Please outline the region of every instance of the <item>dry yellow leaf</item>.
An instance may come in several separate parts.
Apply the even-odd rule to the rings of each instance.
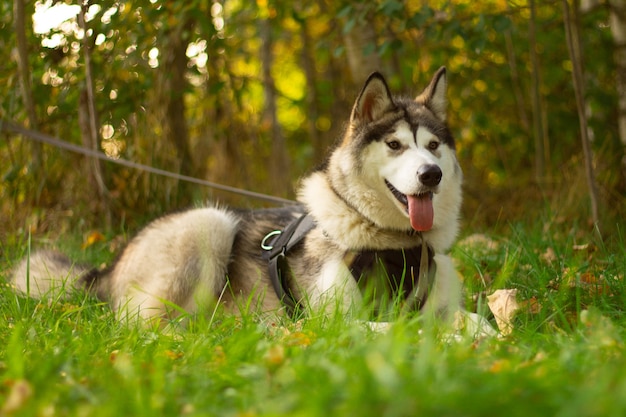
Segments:
[[[496,320],[496,322],[501,334],[505,336],[511,333],[513,329],[512,320],[515,313],[520,307],[516,299],[517,289],[503,289],[501,290],[496,290],[494,293],[487,297],[489,307],[493,313]]]
[[[557,261],[558,259],[557,255],[555,251],[552,247],[548,247],[544,253],[540,255],[540,258],[545,261],[549,264],[551,264]]]
[[[82,249],[87,249],[85,248],[89,247],[98,242],[101,242],[105,240],[105,236],[101,233],[97,231],[93,231],[87,236],[82,245]]]
[[[266,363],[271,367],[276,367],[282,364],[285,360],[285,348],[281,345],[275,345],[270,347],[266,354],[264,356]]]
[[[33,389],[30,383],[22,378],[11,383],[10,390],[5,402],[0,411],[0,415],[7,415],[15,413],[20,410],[31,397],[33,394]]]

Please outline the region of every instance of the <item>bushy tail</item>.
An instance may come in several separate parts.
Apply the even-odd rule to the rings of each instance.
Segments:
[[[74,263],[65,255],[54,251],[45,250],[32,253],[20,262],[13,271],[11,282],[17,290],[33,298],[65,298],[77,289],[82,290],[86,287],[85,281],[93,281],[93,277],[98,272],[88,266]]]

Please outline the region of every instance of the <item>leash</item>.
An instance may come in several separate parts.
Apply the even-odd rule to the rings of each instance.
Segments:
[[[290,317],[295,317],[301,313],[301,301],[297,300],[289,284],[289,266],[287,260],[288,253],[305,238],[306,234],[315,227],[315,222],[310,214],[305,214],[291,222],[283,231],[277,230],[268,233],[262,241],[263,256],[268,262],[269,277],[273,288],[278,298],[285,307]],[[436,271],[436,264],[434,260],[434,250],[422,240],[417,271],[408,250],[362,251],[354,259],[362,257],[363,261],[351,263],[350,270],[355,280],[359,280],[377,257],[383,260],[388,259],[395,261],[402,259],[401,264],[392,265],[401,268],[401,283],[407,280],[410,292],[406,297],[402,312],[406,313],[420,310],[425,304],[435,279]]]
[[[205,186],[218,190],[283,205],[295,205],[295,201],[224,185],[184,175],[179,174],[145,165],[121,158],[114,159],[102,152],[76,145],[37,131],[31,130],[6,120],[0,120],[0,131],[10,132],[19,134],[38,142],[45,143],[66,150],[127,167],[175,179]]]

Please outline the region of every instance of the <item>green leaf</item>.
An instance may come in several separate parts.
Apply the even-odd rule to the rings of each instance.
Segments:
[[[387,0],[381,4],[377,9],[385,15],[391,17],[398,15],[399,17],[401,11],[404,9],[403,3],[397,0]]]
[[[337,18],[341,19],[346,17],[353,12],[353,8],[351,5],[347,5],[338,12],[336,16]]]
[[[357,19],[355,18],[350,18],[346,23],[343,28],[343,33],[345,34],[350,33],[356,24]]]
[[[366,56],[368,56],[375,53],[377,48],[375,43],[370,43],[366,45],[365,45],[363,49],[363,54]]]
[[[413,15],[409,20],[410,24],[409,26],[412,27],[419,28],[425,25],[435,14],[433,9],[426,5],[421,8],[420,11]]]
[[[494,30],[499,33],[509,30],[512,26],[512,22],[508,16],[507,16],[498,15],[494,17],[493,26]]]

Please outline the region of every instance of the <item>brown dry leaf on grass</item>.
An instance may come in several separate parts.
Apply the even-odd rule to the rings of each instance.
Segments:
[[[516,299],[517,289],[503,289],[501,290],[497,290],[492,294],[487,297],[489,307],[494,315],[496,322],[501,334],[504,336],[509,335],[513,329],[512,320],[515,313],[520,307],[520,306]]]
[[[548,247],[543,254],[540,255],[540,258],[544,261],[549,264],[555,263],[558,259],[557,255],[555,251],[552,247]]]
[[[27,380],[21,379],[10,382],[10,390],[5,402],[0,410],[0,415],[12,415],[20,410],[33,395],[33,389],[31,385]]]

